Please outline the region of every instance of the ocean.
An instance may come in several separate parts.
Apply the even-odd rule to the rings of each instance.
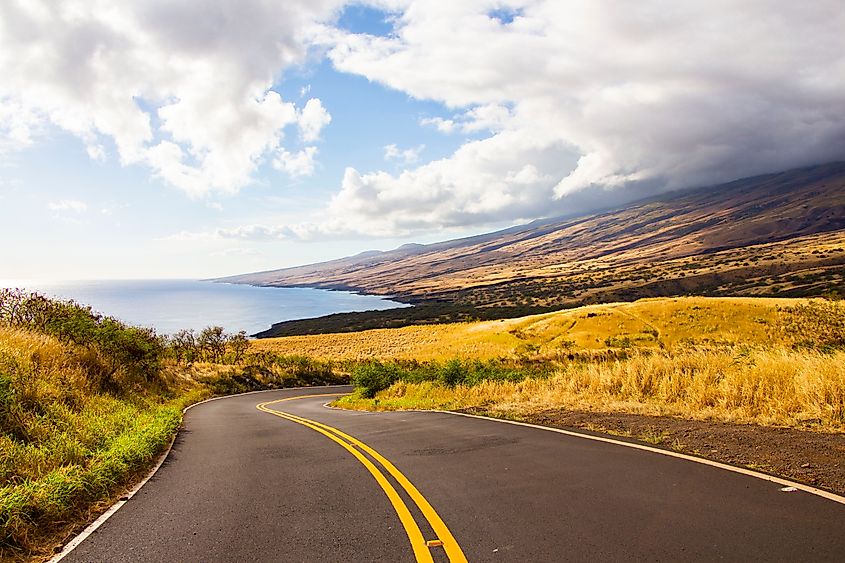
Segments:
[[[251,334],[267,329],[275,322],[321,316],[335,313],[386,309],[407,306],[381,297],[344,292],[305,288],[271,288],[193,280],[119,280],[40,282],[2,280],[2,287],[19,287],[64,299],[72,299],[106,315],[115,317],[129,324],[155,328],[159,334],[171,334],[181,329],[200,330],[206,326],[217,325],[232,333],[243,330]]]

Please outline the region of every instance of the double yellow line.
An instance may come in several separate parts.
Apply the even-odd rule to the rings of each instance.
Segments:
[[[305,398],[338,396],[344,393],[330,394],[306,395],[265,402],[256,406],[259,410],[302,425],[317,431],[338,444],[355,457],[370,473],[384,491],[396,512],[407,534],[417,562],[433,562],[430,548],[442,545],[449,560],[456,563],[467,561],[458,543],[436,511],[414,485],[388,460],[372,448],[353,437],[333,427],[288,413],[270,409],[269,405]],[[376,460],[395,480],[416,505],[438,537],[427,541],[405,502],[385,475],[364,453]]]

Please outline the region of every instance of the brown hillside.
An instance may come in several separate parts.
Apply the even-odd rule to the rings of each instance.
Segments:
[[[416,245],[382,253],[368,253],[332,262],[233,277],[225,281],[263,285],[347,288],[418,302],[433,300],[485,306],[528,305],[550,307],[588,302],[691,293],[715,295],[811,295],[837,288],[841,282],[845,260],[845,163],[833,163],[740,180],[717,186],[669,194],[618,209],[582,217],[547,220],[490,234],[429,245]]]

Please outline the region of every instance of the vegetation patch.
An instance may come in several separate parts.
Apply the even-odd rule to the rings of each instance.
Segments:
[[[454,358],[465,360],[489,360],[505,358],[553,358],[609,349],[670,349],[677,346],[714,346],[761,345],[783,337],[777,328],[784,309],[812,301],[774,298],[728,298],[678,297],[595,305],[519,318],[434,325],[422,325],[358,332],[262,339],[252,342],[251,350],[272,352],[284,355],[302,355],[336,361],[377,359],[381,360],[444,361]]]
[[[372,398],[379,392],[387,389],[399,381],[406,383],[436,382],[441,385],[450,388],[462,385],[472,386],[483,382],[496,381],[520,381],[530,376],[538,377],[549,374],[550,365],[544,362],[528,362],[516,360],[467,360],[453,359],[445,362],[431,361],[427,362],[405,361],[395,361],[383,362],[378,360],[363,362],[354,367],[352,373],[352,381],[363,398]]]
[[[788,426],[835,432],[845,431],[845,306],[841,301],[811,300],[796,301],[688,298],[676,298],[590,307],[510,321],[506,329],[494,330],[496,322],[462,326],[463,333],[497,338],[504,333],[512,337],[509,356],[485,361],[460,359],[423,362],[383,361],[367,368],[367,374],[388,372],[391,377],[354,379],[359,392],[337,402],[347,407],[384,410],[416,408],[477,409],[496,415],[517,417],[556,408],[671,416],[692,419]],[[531,355],[520,352],[526,342],[536,345]]]
[[[0,559],[23,559],[47,553],[88,519],[94,506],[111,500],[148,469],[179,429],[184,407],[207,397],[261,389],[348,382],[348,376],[330,362],[263,351],[251,354],[245,334],[228,335],[220,327],[210,327],[197,334],[185,330],[169,338],[158,336],[153,330],[130,326],[71,301],[58,301],[8,288],[0,291]]]
[[[825,353],[814,351],[737,349],[733,350],[702,350],[637,352],[624,359],[561,363],[548,375],[516,375],[511,379],[485,379],[450,385],[438,379],[415,381],[399,378],[390,386],[373,394],[369,389],[336,401],[346,407],[382,410],[422,408],[451,410],[483,407],[496,415],[519,416],[552,408],[563,407],[582,410],[675,416],[684,418],[812,428],[838,432],[845,428],[845,352]]]

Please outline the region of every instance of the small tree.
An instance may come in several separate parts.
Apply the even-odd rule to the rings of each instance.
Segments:
[[[219,326],[209,326],[201,331],[198,338],[198,345],[204,357],[204,359],[213,363],[219,363],[223,358],[226,351],[226,347],[229,337],[225,333],[223,328]]]
[[[183,329],[174,334],[170,338],[170,346],[176,360],[176,364],[180,364],[183,359],[188,366],[198,359],[199,352],[197,342],[197,335],[192,329],[188,330]]]
[[[245,354],[249,347],[249,341],[247,337],[246,332],[242,330],[235,335],[230,337],[228,341],[228,346],[231,351],[233,358],[233,362],[237,364],[241,364]]]

